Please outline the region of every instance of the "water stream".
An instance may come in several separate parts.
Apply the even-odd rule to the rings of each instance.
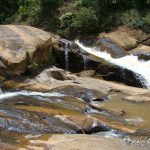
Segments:
[[[66,70],[69,70],[69,46],[68,48],[69,44],[70,43],[65,43],[65,60]]]
[[[110,63],[114,64],[121,67],[122,68],[124,68],[132,71],[136,74],[136,78],[139,78],[144,85],[146,85],[147,88],[150,88],[150,61],[139,60],[137,56],[129,55],[125,56],[121,58],[117,58],[117,59],[111,57],[111,55],[105,51],[100,51],[99,49],[95,48],[93,48],[87,47],[82,44],[77,40],[76,43],[80,48],[86,52],[88,52],[88,53],[93,55],[97,57],[105,60]],[[140,77],[142,77],[146,80],[142,81],[144,80]]]

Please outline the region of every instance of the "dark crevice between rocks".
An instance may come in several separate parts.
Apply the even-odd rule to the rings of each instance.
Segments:
[[[85,134],[90,134],[90,135],[95,133],[104,132],[108,132],[112,129],[107,126],[96,126],[94,127],[90,130],[89,131],[85,131]]]

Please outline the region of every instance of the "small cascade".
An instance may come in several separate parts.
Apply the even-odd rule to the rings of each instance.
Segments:
[[[143,85],[144,85],[148,88],[150,88],[150,61],[147,61],[139,60],[137,56],[129,55],[125,56],[121,58],[117,58],[117,59],[111,57],[111,55],[105,51],[101,51],[95,48],[93,48],[87,47],[82,44],[78,41],[76,41],[76,43],[80,48],[86,52],[102,59],[108,62],[116,65],[121,67],[122,69],[123,67],[123,72],[125,68],[126,69],[130,70],[134,72],[137,79],[138,78],[140,80]]]
[[[86,56],[87,55],[82,54],[83,59],[84,63],[84,69],[85,71],[88,67],[88,60]]]
[[[66,70],[69,70],[69,43],[65,43],[65,60]]]

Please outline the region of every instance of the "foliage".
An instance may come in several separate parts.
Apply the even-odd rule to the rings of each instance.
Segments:
[[[36,72],[39,66],[37,63],[32,60],[29,52],[27,51],[26,50],[27,64],[27,68],[26,73],[28,74],[32,74]]]
[[[28,72],[32,73],[33,72],[37,70],[38,68],[38,64],[35,62],[31,61],[29,65],[27,67]]]
[[[7,22],[13,23],[17,22],[18,23],[24,23],[44,28],[45,29],[59,33],[66,37],[74,37],[83,35],[94,34],[104,31],[110,30],[120,25],[127,25],[136,28],[140,28],[148,31],[147,29],[150,24],[150,0],[4,0],[0,2],[0,23],[9,23]]]
[[[9,18],[12,14],[16,13],[17,9],[18,11],[18,7],[17,0],[1,0],[0,3],[0,23],[4,23],[8,17]]]
[[[41,9],[41,1],[39,0],[19,0],[19,4],[18,15],[16,16],[16,20],[14,21],[21,22],[26,22],[30,24],[34,24],[34,22],[38,22],[40,9]]]
[[[131,27],[137,28],[141,28],[144,24],[144,21],[142,17],[137,10],[133,9],[130,9],[132,10],[127,11],[121,15],[123,16],[120,17],[120,19],[122,23],[123,24],[127,25]]]

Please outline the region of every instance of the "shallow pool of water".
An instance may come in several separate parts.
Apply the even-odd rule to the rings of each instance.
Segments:
[[[150,130],[150,102],[145,102],[141,103],[131,102],[125,100],[122,98],[126,95],[119,93],[117,93],[111,96],[111,100],[106,101],[101,103],[102,107],[108,109],[121,110],[125,111],[125,116],[124,114],[125,119],[127,119],[130,123],[130,121],[140,128],[142,129],[146,129]],[[132,119],[134,120],[131,120]]]

